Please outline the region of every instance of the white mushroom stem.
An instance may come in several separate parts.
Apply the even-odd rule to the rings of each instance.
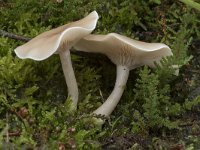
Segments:
[[[64,74],[68,89],[68,96],[70,96],[72,100],[73,104],[75,107],[75,108],[77,107],[78,97],[78,88],[75,76],[74,71],[72,67],[71,57],[70,54],[70,50],[66,49],[68,50],[60,51],[59,53],[62,66],[62,67]]]
[[[109,116],[115,108],[118,103],[119,102],[124,90],[128,79],[129,73],[129,69],[125,66],[117,66],[117,72],[116,81],[114,89],[111,94],[108,98],[98,109],[94,111],[94,114],[100,115],[99,114],[107,116]]]

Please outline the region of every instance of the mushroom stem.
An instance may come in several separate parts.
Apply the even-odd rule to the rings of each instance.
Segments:
[[[93,112],[98,115],[99,115],[99,114],[107,116],[109,116],[115,108],[119,101],[122,95],[126,85],[128,79],[129,73],[129,69],[125,66],[119,66],[121,65],[117,66],[117,74],[116,81],[114,89],[111,94],[108,98],[98,109]]]
[[[64,74],[68,89],[68,96],[70,96],[72,100],[73,106],[74,104],[75,108],[77,108],[78,96],[78,88],[75,76],[74,71],[72,67],[72,64],[70,54],[70,50],[66,49],[68,50],[60,51],[59,53],[62,66],[62,67]]]

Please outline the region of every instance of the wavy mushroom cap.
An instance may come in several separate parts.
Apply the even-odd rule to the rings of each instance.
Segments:
[[[135,40],[129,38],[115,33],[111,33],[107,35],[89,35],[85,37],[75,44],[74,47],[77,50],[88,52],[95,52],[104,54],[111,59],[111,61],[117,65],[123,65],[127,66],[131,69],[144,65],[147,65],[151,67],[155,67],[154,62],[155,61],[159,63],[159,60],[163,57],[169,56],[172,55],[171,49],[166,45],[161,43],[148,43]]]
[[[89,34],[95,29],[98,18],[98,15],[96,11],[94,11],[84,18],[78,21],[67,24],[43,33],[37,36],[28,42],[23,45],[18,47],[14,50],[17,56],[22,59],[26,58],[30,58],[36,60],[43,60],[49,57],[56,52],[63,49],[63,48],[68,49],[72,47],[76,42],[85,36]]]

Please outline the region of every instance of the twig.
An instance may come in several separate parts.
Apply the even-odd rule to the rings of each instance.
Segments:
[[[32,39],[30,38],[25,37],[17,35],[16,35],[12,33],[10,33],[0,29],[0,35],[4,37],[7,37],[12,39],[19,40],[25,42],[27,42]]]
[[[25,42],[27,42],[31,40],[31,38],[18,35],[11,33],[5,31],[0,29],[0,36],[1,36],[13,39],[18,40]],[[76,51],[72,49],[71,53],[79,56],[88,57],[96,57],[98,55],[102,55],[100,54],[88,53],[84,52]],[[109,59],[104,59],[107,60]]]
[[[19,136],[21,135],[21,132],[20,131],[17,131],[13,132],[8,132],[8,135],[2,135],[5,137],[10,136],[8,137]]]
[[[9,140],[9,136],[8,129],[9,131],[9,126],[8,119],[9,121],[8,116],[8,112],[6,112],[6,129],[7,127],[6,136],[6,141],[8,144]]]

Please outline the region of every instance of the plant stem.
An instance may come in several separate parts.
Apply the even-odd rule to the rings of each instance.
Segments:
[[[109,116],[115,108],[119,101],[122,95],[128,79],[129,73],[129,69],[125,66],[117,66],[117,74],[115,86],[112,92],[108,98],[98,109],[93,112],[98,115],[99,115],[99,114],[107,116]]]
[[[6,133],[6,142],[9,143],[9,131],[7,130],[9,130],[8,117],[8,112],[6,112],[6,130],[7,128]]]
[[[68,96],[70,96],[72,100],[73,104],[75,107],[76,108],[77,108],[78,96],[78,88],[75,76],[74,71],[72,67],[71,57],[70,54],[70,50],[66,49],[68,50],[60,51],[59,53],[61,61],[62,67],[64,74],[68,89]]]
[[[191,7],[196,9],[200,11],[200,4],[192,0],[178,0],[180,1]]]

